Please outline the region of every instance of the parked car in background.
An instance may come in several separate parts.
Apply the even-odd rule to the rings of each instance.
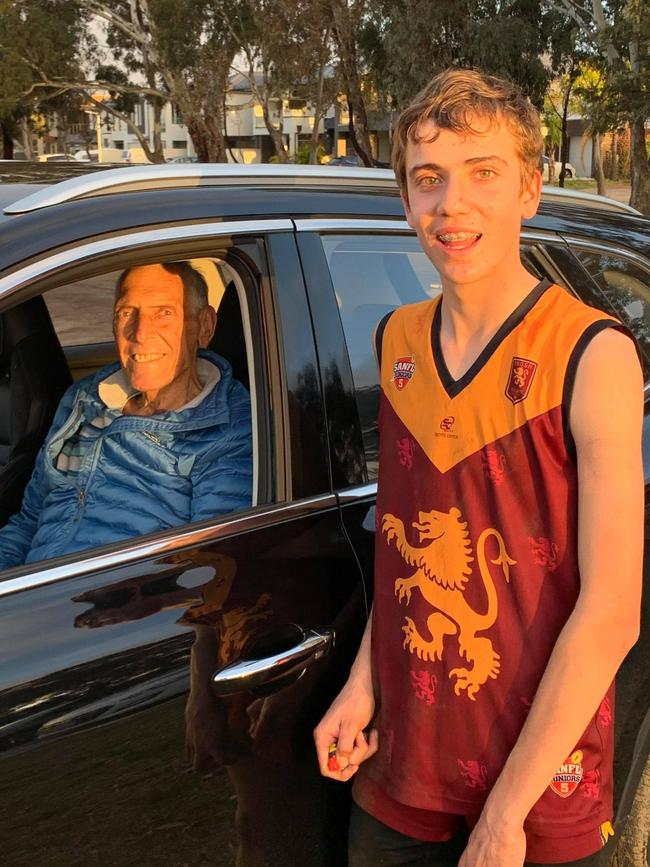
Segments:
[[[199,162],[198,157],[189,155],[180,156],[172,157],[166,160],[167,163],[178,164],[188,164],[195,163]]]
[[[310,732],[346,678],[371,606],[377,463],[379,386],[370,337],[378,321],[395,306],[433,297],[441,291],[439,277],[407,225],[392,172],[357,168],[172,164],[97,171],[52,185],[0,184],[0,487],[1,523],[16,509],[60,394],[68,384],[116,358],[110,329],[116,276],[129,264],[189,259],[205,268],[218,321],[212,347],[228,359],[251,395],[254,436],[254,495],[251,509],[0,573],[0,817],[4,865],[235,865],[239,867],[339,867],[344,864],[349,789],[319,777]],[[538,215],[523,226],[521,255],[532,274],[557,281],[582,299],[621,318],[638,338],[647,383],[650,378],[650,221],[618,202],[554,188],[545,190]],[[619,673],[616,730],[616,838],[621,857],[647,833],[647,813],[635,798],[650,752],[650,634],[646,591],[642,636]],[[646,486],[650,480],[650,428],[647,414],[643,440]]]
[[[52,153],[50,154],[42,154],[38,156],[38,161],[41,162],[53,163],[58,162],[68,162],[76,158],[73,155],[64,153]]]
[[[549,180],[550,164],[550,160],[545,154],[543,157],[543,165],[542,174],[544,182]],[[575,169],[571,163],[567,162],[565,165],[565,178],[573,178],[577,177]],[[558,180],[562,169],[562,161],[554,161],[554,178]]]
[[[329,166],[365,167],[359,156],[355,154],[331,158],[327,164]],[[373,160],[373,167],[378,168],[388,168],[391,166],[388,162]]]

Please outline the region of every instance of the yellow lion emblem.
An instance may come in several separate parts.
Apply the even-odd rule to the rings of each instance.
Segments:
[[[395,580],[395,593],[401,603],[404,599],[409,604],[412,590],[417,587],[425,599],[436,610],[428,616],[426,626],[431,636],[429,640],[422,637],[412,619],[406,616],[402,629],[405,635],[403,646],[423,660],[442,660],[444,635],[457,635],[460,655],[472,664],[471,668],[456,668],[449,672],[449,677],[455,677],[454,691],[459,696],[464,689],[471,701],[488,678],[497,678],[500,667],[500,659],[489,638],[477,636],[477,632],[489,629],[497,619],[498,600],[485,552],[487,538],[493,537],[498,543],[498,556],[491,563],[502,568],[505,579],[509,582],[509,568],[517,563],[508,556],[503,538],[497,530],[488,527],[481,534],[476,548],[480,573],[488,599],[487,611],[483,614],[476,613],[466,602],[462,591],[472,571],[471,564],[474,560],[466,522],[462,521],[460,510],[454,507],[448,513],[436,511],[419,512],[419,521],[412,524],[419,534],[419,543],[429,543],[421,547],[412,547],[406,540],[403,522],[391,514],[385,514],[382,524],[387,544],[394,540],[397,549],[407,564],[418,567],[410,578]]]

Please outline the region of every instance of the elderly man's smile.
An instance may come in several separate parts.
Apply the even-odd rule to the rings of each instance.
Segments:
[[[133,361],[140,363],[147,363],[159,360],[165,357],[165,353],[134,353],[130,356]]]

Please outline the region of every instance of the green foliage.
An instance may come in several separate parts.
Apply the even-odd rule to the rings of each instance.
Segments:
[[[127,74],[121,69],[114,65],[101,65],[96,68],[95,74],[97,79],[108,82],[112,82],[118,85],[127,85],[131,83]],[[113,91],[109,90],[108,93],[113,104],[117,110],[124,113],[128,113],[133,111],[137,100],[137,95],[133,93],[124,93],[117,90]]]
[[[302,143],[290,161],[296,164],[309,164],[310,158],[310,147],[308,143]],[[325,148],[319,144],[317,148],[316,157],[317,155],[317,163],[321,162],[326,153]]]
[[[427,0],[385,0],[378,4],[379,14],[366,24],[363,44],[372,65],[378,88],[387,88],[398,105],[403,107],[438,72],[453,66],[471,66],[518,81],[536,105],[540,107],[552,73],[541,60],[544,51],[549,49],[555,17],[542,9],[542,0],[440,0],[434,3]]]
[[[77,75],[81,46],[84,42],[85,20],[83,12],[73,3],[67,3],[62,0],[0,0],[0,123],[9,137],[17,137],[19,123],[24,119],[31,119],[55,109],[61,118],[78,113],[80,101],[78,96],[56,90],[37,87],[44,76],[50,74],[64,76]]]

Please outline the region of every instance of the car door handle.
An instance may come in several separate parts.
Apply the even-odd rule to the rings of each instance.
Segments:
[[[213,688],[217,695],[224,696],[265,686],[280,678],[284,678],[290,675],[302,676],[307,667],[328,654],[335,642],[335,631],[329,627],[301,631],[301,638],[298,643],[278,653],[260,658],[240,659],[226,666],[215,673],[212,678]]]

